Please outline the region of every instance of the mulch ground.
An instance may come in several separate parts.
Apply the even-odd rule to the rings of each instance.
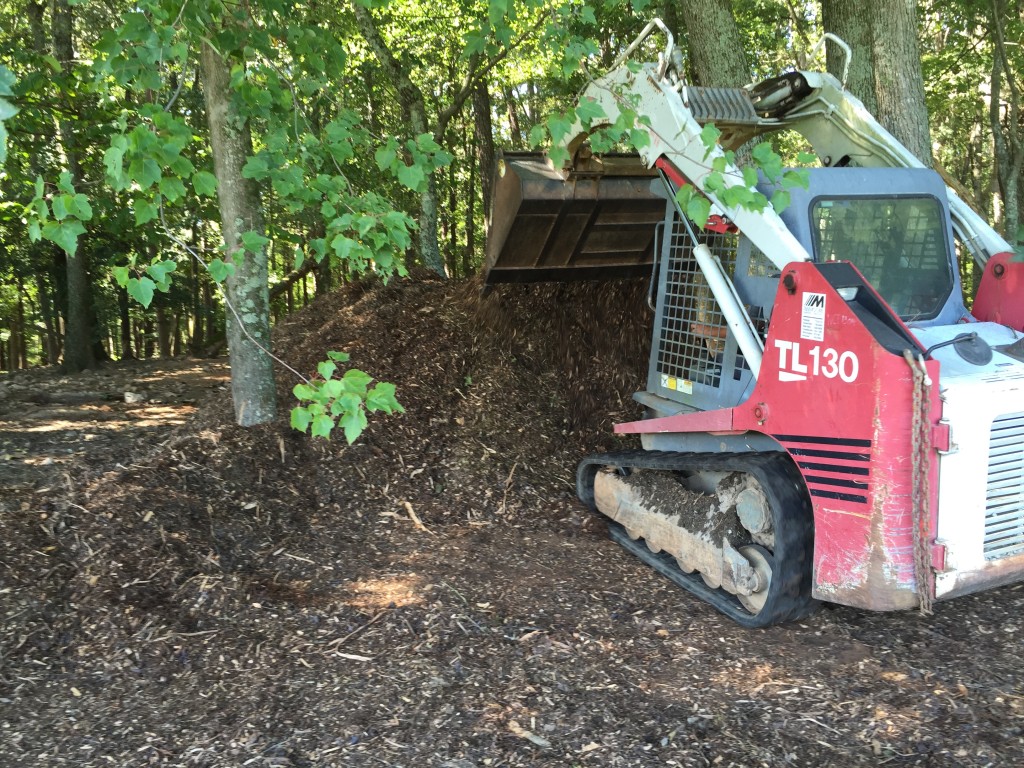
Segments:
[[[276,329],[276,348],[292,365],[310,372],[328,349],[350,352],[352,365],[398,385],[404,416],[375,418],[358,444],[310,439],[287,428],[291,381],[280,376],[280,419],[245,430],[233,426],[223,360],[125,364],[74,380],[39,370],[0,377],[0,764],[15,766],[685,766],[1004,766],[1024,764],[1024,691],[1020,666],[1024,595],[1018,585],[939,605],[933,618],[828,607],[800,623],[758,631],[742,630],[627,556],[574,498],[574,468],[583,455],[617,447],[610,425],[641,415],[629,398],[645,379],[649,325],[643,285],[507,287],[482,300],[476,284],[420,281],[356,285],[315,302]]]

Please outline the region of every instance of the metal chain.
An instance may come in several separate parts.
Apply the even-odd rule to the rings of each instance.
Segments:
[[[925,615],[932,615],[930,536],[929,494],[929,464],[931,441],[929,416],[931,379],[928,375],[923,359],[918,358],[909,350],[904,350],[904,357],[911,369],[913,382],[913,399],[911,441],[912,479],[912,511],[915,567],[915,583],[918,596],[920,612]]]

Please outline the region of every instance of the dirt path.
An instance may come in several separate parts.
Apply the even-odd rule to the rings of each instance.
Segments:
[[[367,291],[358,287],[318,304],[278,331],[278,343],[309,369],[325,349],[345,349],[365,371],[401,382],[405,417],[375,421],[357,446],[309,441],[279,422],[246,431],[232,426],[224,394],[206,403],[180,427],[153,426],[118,402],[45,405],[81,437],[73,442],[24,443],[36,403],[3,399],[5,486],[0,534],[0,741],[5,765],[144,766],[703,766],[1005,766],[1024,764],[1023,590],[1012,587],[936,606],[935,617],[826,609],[796,625],[744,631],[637,563],[608,540],[572,497],[573,468],[584,452],[609,448],[608,419],[634,415],[627,395],[638,383],[578,318],[591,310],[618,333],[641,294],[506,294],[500,307],[479,308],[462,287],[414,284]],[[218,386],[224,369],[149,371],[152,392],[165,392],[163,381],[190,381],[194,391]],[[173,407],[180,418],[190,406],[187,387]],[[106,407],[121,426],[104,431]],[[50,391],[42,374],[28,389]],[[120,389],[74,383],[78,391]],[[64,464],[68,447],[85,454]],[[643,348],[621,351],[643,361]]]
[[[76,376],[61,376],[52,369],[40,369],[0,375],[0,493],[35,492],[57,485],[71,462],[81,458],[95,464],[116,464],[117,460],[129,456],[132,448],[184,424],[196,408],[196,403],[213,390],[224,392],[229,376],[225,360],[174,360],[116,363]]]

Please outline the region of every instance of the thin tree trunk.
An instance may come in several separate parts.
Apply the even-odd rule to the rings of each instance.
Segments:
[[[118,306],[119,330],[121,354],[121,359],[134,359],[132,344],[132,337],[129,298],[126,289],[115,284],[114,289],[116,293]]]
[[[353,6],[360,32],[365,39],[387,75],[397,89],[402,106],[408,116],[410,125],[415,135],[430,133],[427,122],[425,100],[422,92],[410,78],[406,70],[392,54],[380,34],[368,9],[356,2]],[[423,189],[420,193],[420,209],[418,239],[421,260],[424,266],[442,277],[446,276],[445,265],[440,252],[438,241],[438,193],[434,174],[428,174]]]
[[[156,317],[159,355],[162,358],[166,358],[171,357],[171,318],[166,308],[158,305],[156,308]]]
[[[707,86],[740,87],[750,82],[751,74],[745,58],[744,47],[734,18],[731,0],[687,0],[678,5],[686,28],[690,57],[696,84]]]
[[[50,292],[42,271],[37,271],[35,277],[36,290],[45,331],[43,338],[43,355],[42,364],[47,365],[57,362],[59,351],[54,313]]]
[[[491,99],[488,83],[484,80],[473,89],[472,102],[475,142],[479,173],[484,220],[489,222],[491,199],[493,194],[496,157],[493,132]]]
[[[846,83],[848,90],[864,104],[867,110],[873,114],[877,113],[877,101],[875,95],[874,52],[872,22],[873,14],[866,11],[863,5],[845,0],[822,0],[822,20],[825,31],[836,35],[849,45],[852,51]],[[827,71],[838,79],[842,79],[845,53],[829,41],[826,48]]]
[[[92,315],[90,308],[91,299],[85,250],[79,246],[77,253],[67,258],[68,322],[64,347],[63,369],[72,373],[96,367],[97,363],[93,348]],[[53,8],[53,34],[55,55],[61,63],[66,77],[73,64],[73,9],[67,0],[55,0]],[[73,184],[79,189],[82,180],[73,121],[60,119],[58,126],[62,147]]]
[[[243,427],[272,421],[276,414],[276,395],[271,358],[268,353],[270,340],[267,255],[263,248],[256,253],[246,251],[225,285],[227,307],[227,337],[231,370],[232,391],[236,422]],[[264,228],[257,188],[253,182],[242,175],[242,168],[253,151],[248,123],[237,113],[232,103],[228,62],[206,41],[202,46],[201,63],[204,91],[218,190],[222,234],[229,254],[235,254],[241,247],[241,235],[251,230],[263,236]]]
[[[1006,52],[1005,19],[1009,17],[1009,9],[1006,0],[993,0],[992,7],[993,14],[992,18],[995,35],[989,115],[993,137],[994,163],[998,186],[1003,205],[1002,218],[1002,231],[1010,242],[1017,242],[1021,221],[1019,187],[1024,166],[1024,139],[1022,135],[1020,112],[1020,93],[1016,85],[1015,73],[1010,67]],[[1003,85],[1009,92],[1004,112]]]
[[[925,165],[931,167],[932,163],[931,141],[918,40],[917,0],[872,0],[874,70],[877,105],[876,117],[884,127]]]
[[[469,159],[469,168],[468,193],[466,197],[465,230],[466,240],[462,255],[462,273],[465,277],[472,273],[472,258],[475,252],[476,230],[475,214],[476,192],[477,150],[477,137],[475,133],[469,137],[469,145],[466,154]]]

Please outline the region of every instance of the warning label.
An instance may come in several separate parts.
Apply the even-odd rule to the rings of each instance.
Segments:
[[[803,294],[803,299],[801,321],[801,330],[800,334],[802,339],[817,341],[824,341],[824,334],[826,299],[825,294],[808,292]]]

